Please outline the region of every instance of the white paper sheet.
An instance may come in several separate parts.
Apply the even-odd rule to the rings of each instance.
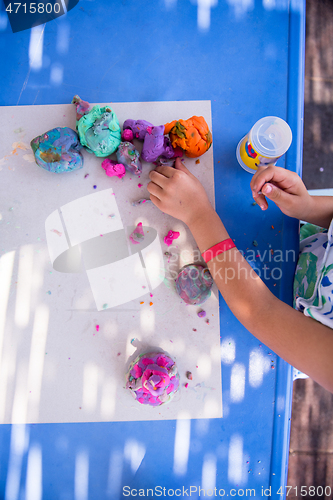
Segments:
[[[197,261],[200,255],[190,232],[183,223],[161,212],[151,203],[133,207],[132,202],[150,196],[147,190],[148,174],[154,165],[143,163],[143,173],[139,178],[127,172],[123,179],[107,177],[101,166],[102,159],[84,151],[84,168],[64,175],[47,172],[31,162],[30,140],[56,126],[68,126],[75,129],[75,106],[70,105],[1,107],[2,122],[0,152],[0,221],[1,243],[0,274],[0,423],[119,421],[154,420],[184,418],[214,418],[222,416],[220,345],[218,294],[214,284],[212,296],[202,307],[188,306],[176,294],[174,280],[181,266]],[[139,352],[156,348],[164,349],[176,359],[181,379],[181,389],[170,404],[152,408],[138,404],[125,389],[124,374],[129,363]],[[135,252],[126,238],[129,267],[114,254],[114,262],[105,265],[117,267],[117,272],[110,272],[119,288],[118,305],[110,307],[106,295],[97,296],[107,275],[101,266],[94,268],[88,249],[78,244],[88,238],[88,242],[113,229],[135,227],[138,222],[157,231],[158,236]],[[108,103],[116,113],[121,126],[125,119],[145,119],[157,125],[194,115],[204,116],[211,129],[211,101],[178,102]],[[185,158],[185,164],[202,182],[214,206],[213,152],[212,147],[196,164],[194,159]],[[180,232],[180,236],[169,249],[162,240],[170,229]],[[104,206],[81,203],[94,198],[103,200]],[[203,308],[207,313],[206,319],[197,317],[197,312]],[[113,191],[115,201],[109,204],[108,189]],[[102,247],[98,257],[102,263],[106,252]],[[193,381],[186,378],[186,371],[193,372]],[[116,296],[108,288],[110,301]],[[88,272],[84,262],[90,262]],[[143,144],[136,143],[139,150]]]

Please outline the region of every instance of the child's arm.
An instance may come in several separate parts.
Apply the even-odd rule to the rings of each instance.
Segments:
[[[263,210],[267,209],[268,205],[266,199],[267,198],[275,202],[282,212],[289,216],[312,223],[325,228],[328,228],[333,217],[333,197],[327,196],[310,196],[304,184],[301,179],[297,174],[282,168],[273,166],[267,167],[260,167],[253,177],[251,183],[251,187],[254,198]]]
[[[273,295],[235,247],[207,263],[210,271],[220,291],[233,313],[250,332],[288,362],[308,375],[333,393],[333,364],[330,359],[333,351],[333,334],[332,330],[288,306]],[[189,227],[201,252],[229,237],[224,225],[212,207],[200,182],[178,161],[175,169],[168,167],[159,167],[150,173],[151,182],[147,185],[153,203],[163,211],[185,222]]]

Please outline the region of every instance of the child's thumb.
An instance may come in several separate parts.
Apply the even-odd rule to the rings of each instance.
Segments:
[[[191,175],[190,171],[187,168],[182,162],[180,158],[178,157],[177,156],[175,163],[175,168],[179,170],[181,170],[186,173],[186,174]]]
[[[288,201],[287,199],[290,195],[279,188],[272,184],[268,183],[263,186],[261,190],[264,195],[269,199],[275,202],[278,207],[279,205],[279,207],[284,204],[283,203]]]

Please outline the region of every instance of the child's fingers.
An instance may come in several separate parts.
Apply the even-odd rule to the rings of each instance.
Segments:
[[[156,198],[161,199],[161,198],[163,195],[163,188],[154,181],[152,181],[148,183],[147,188],[148,192]]]
[[[288,176],[291,174],[283,168],[271,165],[267,167],[259,167],[257,171],[254,175],[251,181],[250,185],[253,192],[257,193],[262,190],[265,183],[272,182],[279,185],[282,189],[284,187],[284,183],[288,180]],[[289,180],[288,186],[290,182]]]
[[[259,205],[262,210],[266,210],[268,208],[268,204],[264,195],[263,194],[259,194],[255,192],[252,192],[253,198],[258,205]]]
[[[177,157],[175,163],[175,167],[177,170],[181,170],[188,174],[190,174],[190,172],[185,165],[184,165],[179,157]]]
[[[269,199],[271,200],[287,215],[292,212],[293,205],[295,201],[295,196],[281,189],[272,183],[266,183],[262,189],[263,194]]]
[[[160,208],[161,202],[161,200],[157,197],[154,195],[150,193],[150,199],[155,206],[157,206],[157,208]]]
[[[165,178],[169,178],[173,177],[175,170],[173,167],[167,166],[161,166],[157,167],[153,170],[150,171],[149,175],[150,179],[153,174],[154,176],[154,173],[158,173],[160,176],[164,176]]]
[[[167,169],[175,170],[171,167],[167,167],[164,166],[160,167],[156,167],[160,170],[154,170],[150,171],[149,176],[150,179],[153,183],[162,188],[166,186],[168,182],[168,179],[172,177],[171,172]]]
[[[180,170],[186,174],[193,179],[197,179],[190,171],[188,168],[184,165],[179,157],[178,156],[175,162],[175,168],[176,170]]]
[[[264,184],[272,179],[274,175],[274,172],[268,167],[259,167],[255,174],[254,175],[250,183],[250,186],[253,193],[254,194],[259,192]]]

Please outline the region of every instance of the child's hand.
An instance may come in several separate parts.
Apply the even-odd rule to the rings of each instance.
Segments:
[[[285,214],[291,217],[306,220],[306,216],[309,211],[311,202],[311,198],[301,178],[295,173],[280,167],[270,165],[267,167],[259,167],[250,184],[252,190],[253,198],[264,211],[268,208],[267,198],[273,201],[281,210]]]
[[[178,157],[175,163],[175,168],[166,166],[158,167],[150,172],[149,176],[151,180],[147,187],[150,194],[151,201],[162,211],[176,218],[181,220],[189,226],[204,214],[207,215],[207,211],[214,211],[209,201],[206,193],[200,181],[182,164]]]

